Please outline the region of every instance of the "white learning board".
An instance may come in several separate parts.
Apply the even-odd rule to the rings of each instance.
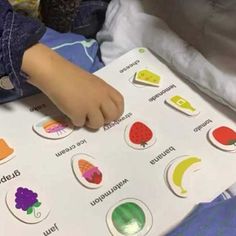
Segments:
[[[236,181],[235,169],[236,163],[236,120],[233,112],[204,95],[195,86],[189,85],[155,57],[145,48],[137,48],[95,73],[120,91],[125,97],[125,111],[120,119],[94,132],[84,129],[75,129],[68,119],[62,115],[52,103],[42,94],[37,95],[0,106],[0,207],[1,211],[0,236],[18,235],[23,236],[45,236],[49,235],[72,236],[78,235],[85,236],[123,236],[164,235],[181,221],[198,203],[212,200]]]

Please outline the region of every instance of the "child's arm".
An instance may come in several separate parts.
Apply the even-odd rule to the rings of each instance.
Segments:
[[[37,44],[25,51],[23,58],[22,70],[30,76],[29,83],[30,83],[37,87],[48,96],[61,111],[69,117],[70,117],[75,126],[86,126],[90,128],[97,129],[103,125],[119,118],[119,117],[123,112],[124,104],[122,95],[116,90],[96,76],[85,71],[68,61],[49,48],[41,44]]]

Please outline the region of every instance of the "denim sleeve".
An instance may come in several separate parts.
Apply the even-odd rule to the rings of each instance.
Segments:
[[[38,42],[45,32],[45,26],[38,21],[24,16],[14,12],[11,6],[7,0],[0,0],[0,77],[5,75],[9,76],[14,87],[15,92],[22,95],[23,91],[21,88],[22,83],[25,78],[21,73],[22,58],[25,50],[33,45]]]

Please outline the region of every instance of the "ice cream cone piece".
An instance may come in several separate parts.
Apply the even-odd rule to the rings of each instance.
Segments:
[[[78,161],[79,168],[82,174],[83,174],[89,170],[95,167],[89,162],[83,159],[82,159]]]
[[[2,160],[6,158],[11,155],[14,151],[14,149],[10,148],[6,142],[2,139],[0,139],[0,160]]]

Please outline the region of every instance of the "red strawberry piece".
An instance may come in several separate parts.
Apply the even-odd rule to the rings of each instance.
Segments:
[[[236,132],[233,130],[227,127],[223,126],[221,127],[220,127],[214,130],[213,133],[212,132],[214,138],[220,143],[224,145],[236,145]]]
[[[140,145],[144,147],[145,147],[152,138],[153,137],[153,133],[150,128],[143,123],[141,122],[135,122],[131,127],[130,129],[129,136],[130,141],[135,144]]]

